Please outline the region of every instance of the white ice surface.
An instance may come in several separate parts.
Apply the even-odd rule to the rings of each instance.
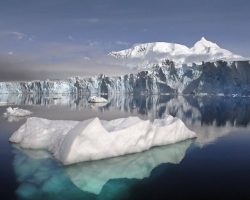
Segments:
[[[213,61],[219,59],[243,59],[243,57],[220,47],[217,44],[207,40],[203,36],[200,40],[195,43],[193,47],[189,48],[187,46],[179,44],[163,42],[158,42],[141,44],[135,45],[131,48],[115,52],[115,51],[108,53],[112,56],[116,58],[122,58],[123,60],[127,60],[126,65],[130,67],[135,67],[138,69],[146,69],[154,67],[156,65],[162,66],[162,61],[167,59],[171,60],[175,62],[176,67],[182,67],[182,64],[202,63],[200,62],[204,61]]]
[[[16,108],[8,107],[7,109],[6,107],[6,112],[3,114],[17,117],[22,117],[27,116],[33,113],[28,110],[21,109],[17,107]]]
[[[104,98],[102,97],[92,96],[87,100],[91,103],[104,103],[109,102]]]
[[[22,148],[41,149],[46,149],[52,152],[56,159],[57,159],[65,165],[82,162],[83,161],[96,160],[144,151],[154,146],[158,146],[170,144],[196,137],[196,134],[188,129],[180,119],[168,115],[163,119],[157,119],[152,123],[148,120],[145,121],[135,117],[122,118],[109,121],[99,120],[99,118],[94,118],[80,122],[56,120],[53,121],[39,118],[28,118],[26,123],[19,128],[10,138],[10,142],[19,143]]]

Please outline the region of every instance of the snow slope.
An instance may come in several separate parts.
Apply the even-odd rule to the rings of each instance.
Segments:
[[[170,144],[196,137],[196,134],[188,129],[180,119],[168,115],[163,119],[155,119],[152,124],[149,120],[144,121],[136,117],[122,118],[110,121],[99,120],[98,117],[80,122],[56,120],[53,121],[39,118],[28,118],[27,122],[23,125],[10,137],[9,141],[15,143],[19,143],[21,148],[42,149],[46,149],[52,152],[56,159],[57,159],[65,165],[82,162],[83,161],[95,160],[135,153],[144,151],[154,146],[158,146]]]
[[[217,44],[207,40],[203,37],[197,42],[196,42],[194,46],[190,48],[184,45],[172,43],[160,42],[148,43],[136,45],[132,48],[116,52],[114,51],[108,54],[116,58],[121,58],[127,62],[123,63],[128,66],[133,68],[142,69],[149,68],[157,66],[165,66],[165,61],[168,60],[174,61],[178,65],[196,62],[196,63],[200,63],[202,61],[208,61],[220,59],[230,59],[243,58],[239,55],[233,54],[233,53],[225,49],[219,47]]]

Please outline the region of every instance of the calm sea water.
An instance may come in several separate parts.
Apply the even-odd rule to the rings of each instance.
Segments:
[[[197,133],[197,139],[189,140],[176,144],[153,148],[141,153],[97,161],[81,163],[65,167],[58,163],[47,151],[22,149],[8,142],[9,137],[25,122],[27,118],[0,118],[0,158],[1,162],[0,166],[1,172],[0,180],[1,188],[1,199],[20,199],[24,200],[33,199],[114,199],[184,199],[191,198],[200,199],[222,197],[238,199],[249,198],[250,192],[250,130],[248,126],[250,118],[250,98],[209,97],[177,96],[123,96],[109,97],[109,104],[101,105],[88,104],[85,98],[77,98],[73,96],[65,96],[60,99],[55,99],[36,96],[22,96],[0,95],[0,114],[4,113],[7,106],[15,106],[32,111],[32,116],[52,119],[76,120],[80,121],[94,117],[109,120],[122,117],[135,116],[152,121],[157,118],[163,118],[167,113],[180,118],[188,127]]]

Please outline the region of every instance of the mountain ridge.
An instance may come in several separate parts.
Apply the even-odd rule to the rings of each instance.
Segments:
[[[178,65],[193,63],[200,63],[203,61],[208,61],[220,59],[235,59],[244,58],[241,56],[233,53],[228,50],[221,48],[217,44],[207,40],[204,36],[198,41],[190,48],[184,45],[175,43],[161,42],[157,42],[147,43],[135,45],[131,48],[119,51],[113,51],[108,54],[111,56],[120,59],[127,60],[127,66],[132,67],[136,67],[140,69],[155,67],[156,65],[161,66],[164,60],[169,60],[173,61]]]

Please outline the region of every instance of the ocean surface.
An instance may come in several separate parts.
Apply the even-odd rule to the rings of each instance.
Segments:
[[[110,102],[106,104],[88,104],[87,97],[65,96],[54,96],[50,97],[0,94],[0,167],[1,173],[0,177],[1,199],[12,200],[16,199],[25,200],[36,200],[93,199],[101,200],[110,199],[118,200],[125,199],[182,199],[193,198],[198,199],[215,198],[242,199],[250,196],[250,131],[249,127],[250,115],[250,98],[207,96],[200,97],[168,95],[160,96],[125,96],[119,95],[111,97],[105,96]],[[154,120],[169,115],[181,118],[188,128],[197,133],[197,138],[170,145],[155,147],[145,152],[97,161],[86,162],[68,166],[63,166],[55,160],[49,152],[42,150],[36,150],[22,149],[16,145],[9,143],[8,138],[25,122],[27,118],[7,117],[3,115],[8,106],[17,107],[29,110],[33,112],[32,116],[55,120],[75,120],[80,121],[95,117],[107,120],[131,116],[137,116],[142,119]]]

